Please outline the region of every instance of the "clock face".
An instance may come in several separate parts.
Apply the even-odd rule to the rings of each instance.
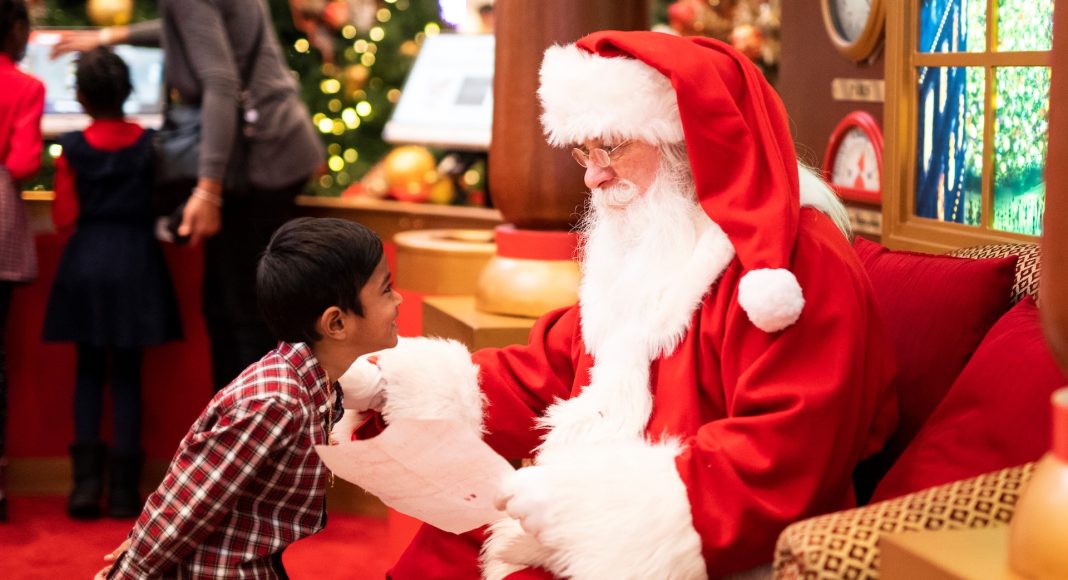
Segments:
[[[843,39],[848,42],[853,42],[858,39],[864,30],[872,9],[872,0],[831,0],[830,6],[833,14],[835,23]]]
[[[831,179],[832,184],[843,187],[868,191],[880,191],[880,177],[875,148],[868,136],[859,128],[855,127],[848,131],[842,139],[834,158],[832,166]]]

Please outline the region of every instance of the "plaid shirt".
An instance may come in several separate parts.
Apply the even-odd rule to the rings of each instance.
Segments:
[[[280,343],[278,348],[253,365],[213,398],[181,443],[161,486],[150,497],[130,536],[131,545],[108,577],[121,578],[175,577],[184,578],[279,578],[271,558],[289,545],[322,529],[327,473],[312,445],[328,443],[328,378],[306,344]]]

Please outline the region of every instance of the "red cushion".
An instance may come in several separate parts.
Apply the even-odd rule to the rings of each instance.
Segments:
[[[922,429],[877,488],[873,502],[1035,460],[1049,449],[1051,428],[1051,393],[1068,382],[1054,360],[1043,337],[1037,308],[1032,298],[1027,297],[1000,319],[985,338],[945,398]]]
[[[855,249],[871,280],[883,320],[896,356],[898,372],[893,384],[898,396],[900,424],[881,456],[872,463],[878,465],[869,476],[877,480],[904,449],[943,398],[988,330],[1009,307],[1017,257],[985,259],[970,259],[892,250],[858,236]]]

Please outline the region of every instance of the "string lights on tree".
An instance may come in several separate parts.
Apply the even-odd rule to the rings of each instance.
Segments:
[[[400,95],[404,81],[424,38],[442,31],[438,3],[425,0],[288,0],[291,19],[288,38],[279,31],[289,56],[290,64],[301,83],[304,99],[327,148],[327,171],[312,185],[318,194],[336,195],[364,176],[392,148],[381,140],[382,129]]]

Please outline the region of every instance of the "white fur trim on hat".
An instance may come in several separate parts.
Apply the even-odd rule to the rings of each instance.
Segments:
[[[778,268],[776,269],[757,269],[747,272],[739,282],[738,301],[754,325],[766,332],[776,332],[793,324],[799,317],[804,305],[804,300],[801,288],[795,276],[789,270]]]
[[[478,377],[479,367],[472,363],[468,349],[457,341],[434,338],[402,338],[396,347],[377,353],[377,364],[381,370],[386,398],[381,412],[387,424],[398,418],[434,419],[449,419],[462,421],[477,432],[482,432],[484,399],[479,387]]]
[[[540,73],[540,85],[538,92],[544,111],[541,120],[549,143],[554,146],[573,145],[591,139],[599,139],[616,142],[628,139],[635,139],[654,144],[683,142],[683,131],[676,95],[667,77],[638,60],[622,57],[607,58],[589,53],[573,45],[553,46],[546,50]]]

